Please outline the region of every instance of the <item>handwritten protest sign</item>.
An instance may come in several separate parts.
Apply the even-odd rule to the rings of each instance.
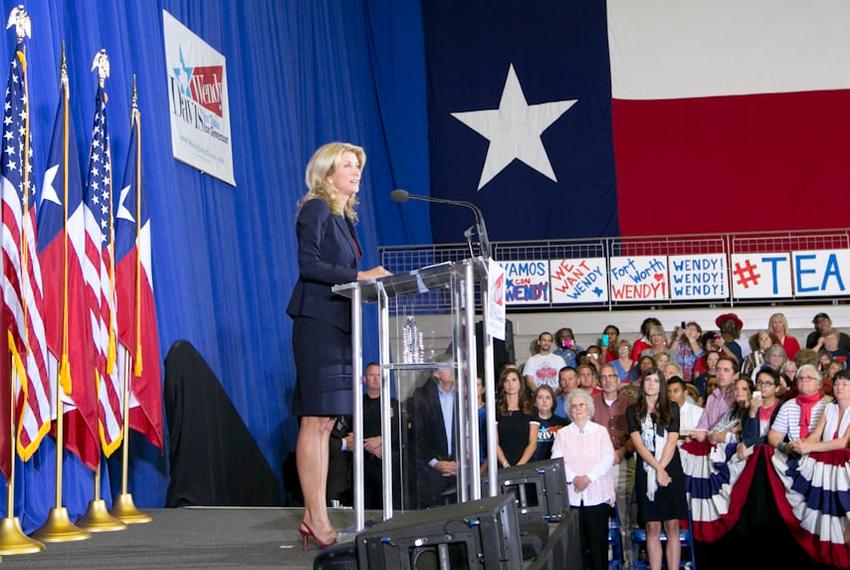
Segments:
[[[519,261],[503,261],[499,262],[505,270],[506,281],[505,300],[510,305],[519,305],[542,304],[550,302],[549,262],[541,260],[523,260]]]
[[[613,301],[646,301],[665,300],[669,298],[669,289],[666,256],[624,256],[622,257],[611,257],[610,263],[611,285],[611,293]]]
[[[792,297],[790,254],[786,253],[753,253],[751,254],[733,254],[731,257],[730,272],[733,296],[737,298],[751,298]]]
[[[674,300],[690,300],[724,298],[728,296],[728,276],[726,258],[725,254],[717,254],[669,256],[669,268],[671,296]]]
[[[794,291],[797,296],[835,296],[850,295],[848,291],[850,274],[850,249],[837,250],[797,251],[792,252],[793,259]]]
[[[603,303],[608,301],[608,285],[606,260],[603,256],[595,258],[557,259],[550,260],[551,294],[553,303]]]

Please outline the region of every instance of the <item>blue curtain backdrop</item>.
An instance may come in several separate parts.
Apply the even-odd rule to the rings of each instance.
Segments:
[[[289,412],[295,376],[290,349],[291,324],[284,311],[297,271],[293,224],[298,200],[303,193],[303,167],[314,149],[325,142],[345,139],[365,146],[368,156],[358,227],[367,267],[376,264],[379,244],[430,243],[428,208],[412,203],[401,207],[388,201],[388,192],[397,187],[428,194],[428,156],[421,15],[417,1],[217,0],[116,1],[112,0],[39,0],[24,3],[32,18],[32,38],[28,43],[35,182],[40,185],[58,96],[60,43],[66,46],[71,87],[71,105],[81,160],[88,160],[96,79],[90,69],[94,53],[104,47],[112,58],[108,108],[115,179],[120,181],[128,147],[131,74],[136,73],[142,119],[143,175],[152,218],[154,282],[162,356],[176,339],[189,339],[214,370],[282,484],[283,460],[294,447],[297,424]],[[172,159],[161,9],[165,9],[226,57],[236,188],[211,178]],[[53,443],[47,440],[35,457],[18,471],[18,509],[28,530],[41,525],[53,500]],[[133,437],[130,487],[139,506],[162,506],[167,485],[167,466],[164,457],[140,438]],[[82,512],[91,495],[91,474],[66,454],[65,502],[74,517]],[[3,83],[15,43],[11,29],[0,43]],[[376,356],[371,311],[367,318],[366,357]],[[4,20],[17,1],[2,2]]]

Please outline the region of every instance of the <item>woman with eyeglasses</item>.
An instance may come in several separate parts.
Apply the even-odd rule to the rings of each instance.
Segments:
[[[594,400],[588,392],[577,388],[570,393],[568,403],[573,423],[557,431],[552,451],[552,458],[563,458],[569,498],[571,506],[578,511],[581,539],[583,567],[598,570],[607,570],[608,522],[611,507],[616,497],[614,483],[609,473],[614,461],[615,451],[606,427],[591,421],[595,410]]]
[[[830,451],[847,447],[850,442],[850,403],[850,370],[844,369],[835,374],[833,381],[833,395],[836,402],[827,404],[814,430],[803,440],[792,442],[790,446],[793,451],[802,454],[814,452]]]
[[[780,374],[771,368],[764,368],[756,375],[756,389],[751,400],[747,416],[743,422],[743,444],[747,447],[766,442],[769,429],[780,407],[779,399],[777,395],[781,382]]]
[[[814,429],[822,415],[828,401],[820,393],[822,378],[821,374],[815,366],[809,364],[798,367],[797,380],[798,395],[784,403],[780,409],[768,433],[768,443],[787,454],[790,449],[790,443],[807,438]]]

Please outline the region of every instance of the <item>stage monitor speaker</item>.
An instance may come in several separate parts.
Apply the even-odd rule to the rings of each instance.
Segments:
[[[569,508],[569,499],[563,461],[562,459],[550,459],[499,470],[498,475],[501,493],[514,497],[520,523],[545,521],[558,523]]]
[[[408,511],[376,525],[359,534],[357,538],[357,550],[360,570],[520,570],[522,566],[522,551],[517,513],[513,498],[508,496],[500,496],[421,511]]]
[[[356,549],[356,543],[353,541],[338,543],[323,549],[314,560],[313,566],[313,570],[358,570],[358,565]]]

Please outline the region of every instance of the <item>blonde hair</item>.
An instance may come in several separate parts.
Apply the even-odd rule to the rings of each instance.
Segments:
[[[774,320],[781,322],[783,325],[784,331],[783,329],[784,334],[789,335],[789,325],[787,319],[783,313],[775,313],[769,317],[768,329]]]
[[[332,213],[336,215],[345,215],[350,221],[357,221],[356,207],[359,202],[357,194],[353,194],[341,209],[336,200],[336,190],[328,182],[328,178],[339,165],[344,153],[351,152],[357,157],[361,171],[365,168],[366,156],[364,148],[345,142],[332,142],[321,146],[314,153],[307,164],[305,174],[305,183],[308,189],[307,193],[300,202],[299,207],[310,200],[320,199],[328,205]]]

